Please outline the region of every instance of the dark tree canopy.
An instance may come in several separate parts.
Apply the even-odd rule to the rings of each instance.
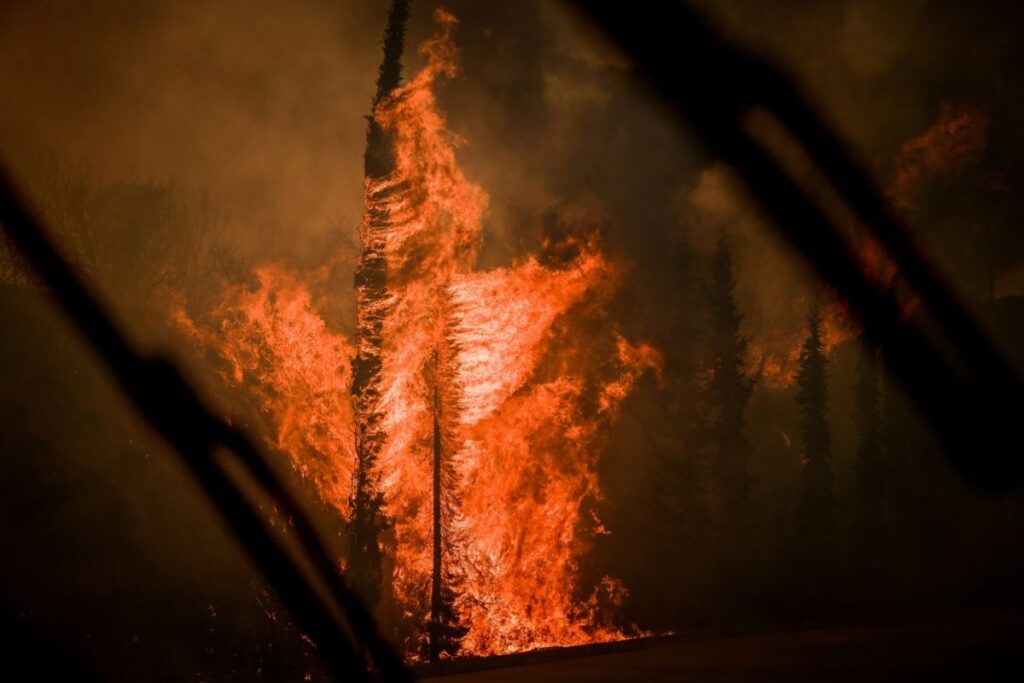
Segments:
[[[816,303],[808,316],[808,335],[801,348],[796,379],[798,388],[797,399],[800,417],[800,430],[803,449],[803,463],[799,511],[799,528],[802,542],[809,553],[821,552],[833,537],[836,523],[836,504],[830,433],[827,417],[828,408],[827,363],[822,340],[822,316]]]
[[[367,144],[364,159],[365,175],[371,178],[382,178],[388,175],[393,168],[393,154],[391,142],[374,117],[380,104],[397,89],[400,83],[402,66],[401,59],[403,53],[407,21],[409,16],[409,0],[393,0],[389,11],[386,30],[383,39],[383,57],[379,70],[376,90],[372,105],[371,113],[368,117]]]
[[[709,438],[713,451],[713,473],[719,501],[720,521],[727,529],[736,526],[742,519],[749,500],[751,481],[749,473],[750,444],[746,432],[745,412],[756,378],[744,372],[749,339],[740,332],[742,318],[736,302],[736,283],[731,252],[726,238],[721,235],[714,253],[711,282],[706,292],[710,311],[710,379],[704,391],[704,401],[709,414]]]
[[[378,454],[384,439],[380,414],[376,407],[380,397],[380,384],[383,317],[380,304],[387,298],[387,270],[382,233],[388,222],[387,211],[378,207],[381,197],[374,193],[367,201],[369,209],[364,217],[364,245],[355,273],[355,283],[357,291],[359,351],[352,365],[352,392],[357,414],[356,455],[349,536],[350,547],[347,571],[351,581],[372,608],[380,601],[382,571],[381,533],[389,526],[382,508],[384,501],[375,473]],[[367,178],[382,178],[391,171],[393,162],[393,143],[375,120],[376,107],[399,85],[406,23],[409,11],[409,0],[393,0],[383,41],[383,58],[378,77],[377,89],[368,123],[365,171]]]
[[[437,662],[442,656],[453,657],[459,652],[463,638],[468,630],[460,621],[454,605],[459,596],[459,577],[453,575],[447,561],[457,534],[452,522],[460,502],[458,494],[457,474],[448,455],[454,451],[452,430],[444,428],[458,408],[460,402],[452,393],[452,383],[447,355],[452,350],[442,343],[442,348],[435,354],[428,382],[433,391],[433,429],[432,498],[432,566],[430,607],[427,632],[426,653],[428,661]]]

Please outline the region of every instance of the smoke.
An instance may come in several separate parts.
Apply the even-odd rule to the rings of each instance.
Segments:
[[[207,191],[225,212],[222,241],[260,261],[281,256],[312,259],[324,234],[341,230],[353,235],[361,207],[360,154],[385,8],[379,2],[310,0],[301,3],[187,2],[127,3],[9,2],[0,11],[0,78],[9,97],[0,118],[0,140],[6,157],[22,169],[42,150],[86,161],[114,180],[133,175],[174,180]],[[678,134],[664,112],[630,79],[628,63],[565,9],[553,3],[475,3],[443,3],[461,19],[456,38],[464,55],[462,74],[440,95],[454,131],[468,142],[458,152],[469,175],[492,193],[482,257],[483,266],[504,265],[543,239],[544,216],[583,206],[606,215],[612,244],[634,259],[656,257],[676,236],[671,200],[692,190],[713,162],[701,156],[697,142]],[[853,143],[856,151],[886,177],[897,149],[934,123],[943,101],[982,101],[991,117],[990,140],[1001,142],[1021,98],[1004,84],[1015,22],[999,21],[1002,4],[979,9],[938,2],[850,2],[834,4],[741,2],[704,7],[725,33],[765,51],[804,80],[810,95]],[[409,44],[417,45],[428,32],[434,4],[413,4]],[[1022,249],[999,250],[1008,271],[1020,264]],[[986,35],[985,43],[963,52],[968,35]],[[1016,143],[999,149],[1004,158],[1020,151]],[[406,74],[421,58],[409,55]]]
[[[209,192],[225,213],[222,241],[243,252],[251,251],[263,256],[303,255],[303,243],[340,223],[349,231],[358,223],[362,192],[360,160],[378,50],[376,44],[385,9],[380,3],[253,3],[229,2],[216,3],[22,3],[5,3],[0,28],[0,77],[11,104],[0,116],[4,154],[17,167],[29,166],[37,153],[51,150],[65,158],[85,160],[106,177],[164,177]]]
[[[744,317],[743,332],[751,336],[748,362],[752,370],[762,369],[764,380],[773,387],[785,386],[791,382],[797,367],[798,351],[805,333],[806,316],[813,303],[827,296],[807,267],[767,225],[743,190],[738,178],[725,166],[715,165],[700,174],[695,187],[682,189],[678,201],[682,223],[692,245],[700,254],[710,254],[720,234],[725,235],[730,245],[737,275],[737,298],[741,303]],[[846,336],[839,331],[848,325],[841,308],[830,298],[824,302],[830,314],[827,324],[833,336],[826,341],[829,349]]]
[[[43,151],[86,164],[111,183],[138,178],[175,183],[205,193],[219,209],[212,240],[239,260],[245,273],[272,260],[307,269],[321,266],[326,241],[354,241],[363,201],[362,153],[387,4],[374,0],[273,2],[162,0],[146,3],[9,0],[0,7],[0,76],[6,99],[0,111],[0,148],[6,161],[26,178]],[[767,227],[730,175],[632,77],[630,64],[559,4],[534,0],[484,3],[459,0],[441,3],[460,19],[453,38],[461,51],[459,74],[438,89],[439,106],[460,143],[455,154],[468,179],[489,192],[478,270],[506,268],[570,231],[599,237],[601,251],[622,268],[622,283],[608,313],[624,337],[656,347],[664,356],[667,377],[694,361],[699,333],[699,286],[719,232],[730,235],[745,333],[752,337],[751,366],[765,358],[765,377],[788,378],[810,300],[822,294],[809,271]],[[991,275],[998,295],[1024,295],[1024,243],[1019,185],[1021,98],[1016,66],[1023,24],[1014,3],[777,1],[740,0],[728,3],[698,2],[725,34],[765,52],[792,74],[879,178],[892,181],[893,196],[913,205],[913,227],[962,290],[976,298],[988,292]],[[650,424],[635,419],[600,464],[607,499],[628,508],[643,482]],[[324,277],[311,306],[322,312],[331,334],[350,331],[354,310],[349,261]],[[413,0],[408,45],[418,45],[432,29],[434,4]],[[635,392],[653,415],[668,401],[650,379]],[[788,427],[754,415],[750,429],[789,442]],[[254,287],[236,282],[233,294],[259,314]],[[615,514],[602,515],[615,543],[626,544]],[[324,428],[295,424],[291,437],[323,436]],[[835,370],[835,387],[851,386],[850,368]],[[412,49],[406,59],[406,78],[423,63]],[[671,400],[684,414],[693,408],[673,393]],[[976,103],[967,108],[942,108],[945,103]],[[841,437],[836,458],[849,448]]]
[[[987,111],[977,106],[957,107],[944,102],[938,120],[921,135],[909,141],[902,146],[894,162],[895,171],[890,193],[897,206],[904,210],[910,209],[925,183],[935,177],[958,171],[979,159],[987,146],[987,131],[990,121]]]

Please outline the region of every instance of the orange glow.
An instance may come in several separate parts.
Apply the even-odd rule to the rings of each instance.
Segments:
[[[756,370],[760,367],[762,380],[769,388],[783,388],[791,385],[795,380],[799,364],[800,350],[807,336],[807,330],[802,327],[794,331],[788,331],[781,328],[769,329],[758,337],[751,339],[748,349],[748,359],[752,369]],[[827,356],[842,343],[858,334],[858,328],[846,309],[841,303],[832,299],[821,301],[823,351]],[[803,308],[810,310],[809,300]]]
[[[329,330],[314,306],[309,283],[326,278],[327,269],[299,274],[277,265],[265,265],[254,272],[259,287],[252,291],[242,284],[226,288],[221,302],[212,313],[220,325],[215,329],[198,328],[179,306],[171,313],[174,321],[196,344],[215,349],[228,366],[227,380],[246,387],[266,416],[273,421],[276,431],[274,446],[289,454],[295,469],[312,482],[325,501],[344,501],[350,488],[354,456],[351,427],[353,414],[349,391],[351,376],[349,362],[355,350],[345,336]]]
[[[990,115],[983,107],[944,104],[937,120],[922,134],[904,143],[893,161],[893,176],[887,191],[895,210],[911,213],[923,188],[934,179],[952,173],[978,160],[986,147]],[[762,377],[765,384],[773,388],[788,387],[795,379],[801,345],[807,332],[801,328],[797,331],[766,330],[750,342],[748,362],[753,369],[763,362]],[[891,287],[898,274],[895,265],[878,242],[866,234],[858,234],[853,247],[862,271],[879,289]],[[859,325],[840,302],[830,299],[822,307],[824,352],[828,354],[843,342],[860,333]],[[918,304],[917,297],[909,294],[901,302],[901,314],[905,320],[914,314]]]
[[[905,143],[896,158],[894,176],[889,193],[897,207],[903,210],[911,209],[922,185],[927,181],[942,174],[953,172],[979,158],[987,145],[987,133],[990,117],[985,109],[975,106],[956,107],[944,103],[938,120],[921,135]]]
[[[458,581],[460,594],[455,607],[468,632],[463,642],[464,654],[482,655],[626,637],[609,618],[626,593],[616,578],[604,577],[595,588],[578,585],[578,562],[593,535],[608,532],[584,505],[601,497],[596,470],[607,430],[637,380],[646,370],[660,371],[661,355],[650,346],[625,340],[609,325],[594,325],[622,275],[590,237],[555,244],[559,259],[531,253],[506,267],[483,272],[474,269],[489,196],[464,176],[455,158],[456,138],[447,130],[431,90],[436,78],[453,76],[457,54],[449,35],[456,18],[438,11],[439,32],[421,47],[428,64],[373,113],[395,141],[395,171],[387,178],[366,183],[362,234],[365,248],[387,260],[387,299],[361,312],[357,325],[367,324],[367,316],[382,316],[381,384],[373,407],[382,415],[383,443],[376,472],[394,528],[383,541],[391,585],[382,613],[401,615],[393,626],[413,654],[428,619],[431,573],[431,472],[435,385],[443,389],[444,450],[451,469],[446,500],[445,575]],[[214,314],[216,329],[202,329],[178,313],[179,326],[230,364],[229,381],[247,388],[272,421],[279,446],[325,500],[348,518],[354,460],[354,409],[350,394],[353,342],[327,327],[309,289],[323,283],[327,270],[296,274],[276,264],[256,269],[257,289],[229,288]]]

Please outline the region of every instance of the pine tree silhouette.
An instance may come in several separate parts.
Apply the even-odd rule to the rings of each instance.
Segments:
[[[383,42],[383,60],[380,67],[372,112],[368,119],[367,145],[364,162],[369,194],[361,228],[362,250],[355,272],[358,350],[352,365],[352,391],[356,417],[355,449],[356,453],[349,533],[348,577],[372,609],[380,600],[382,577],[380,535],[388,525],[383,509],[384,502],[376,471],[376,464],[385,437],[379,408],[382,361],[382,332],[387,300],[387,262],[384,253],[384,242],[390,216],[384,203],[392,187],[377,188],[372,181],[385,178],[393,169],[393,143],[374,117],[376,110],[399,85],[406,24],[409,12],[409,0],[394,0],[390,9]]]
[[[736,283],[731,252],[725,235],[719,238],[713,258],[711,283],[706,292],[711,314],[710,335],[710,380],[704,391],[704,402],[709,414],[708,436],[713,450],[712,471],[719,502],[719,520],[726,537],[742,525],[748,508],[751,484],[749,465],[751,447],[746,434],[745,411],[757,377],[743,371],[750,338],[739,333],[742,317],[737,306],[735,293]]]
[[[406,26],[409,14],[409,0],[393,0],[389,12],[383,40],[383,58],[379,68],[376,90],[368,120],[367,143],[364,158],[364,171],[367,178],[385,178],[393,169],[394,163],[392,142],[377,121],[374,114],[379,106],[396,90],[400,83],[402,66],[401,59],[404,49]]]
[[[836,503],[834,479],[831,460],[831,439],[827,416],[827,360],[824,353],[822,335],[822,318],[818,305],[814,303],[808,317],[808,336],[802,345],[796,379],[798,389],[797,398],[800,416],[800,428],[803,451],[803,462],[799,506],[799,529],[801,546],[812,567],[822,568],[834,537],[836,521]]]

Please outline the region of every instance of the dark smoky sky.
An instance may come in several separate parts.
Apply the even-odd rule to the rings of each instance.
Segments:
[[[4,157],[21,170],[44,151],[85,162],[103,177],[168,178],[208,193],[222,210],[221,239],[266,258],[297,253],[302,243],[335,228],[353,230],[360,217],[365,120],[376,74],[387,3],[368,0],[109,2],[7,1],[0,10],[0,81],[4,88],[0,138]],[[537,245],[543,232],[563,223],[591,223],[605,231],[607,248],[652,282],[669,282],[671,245],[682,240],[704,254],[721,227],[735,236],[741,291],[752,329],[802,318],[791,302],[804,288],[800,267],[778,246],[731,188],[727,171],[700,153],[700,145],[677,128],[630,74],[628,63],[557,2],[480,2],[462,1],[441,3],[461,19],[456,39],[462,51],[462,70],[438,93],[451,129],[465,140],[458,153],[468,175],[491,194],[482,265],[500,264]],[[808,93],[885,183],[901,145],[924,132],[938,117],[943,103],[979,105],[992,115],[984,155],[954,183],[973,188],[968,200],[944,212],[921,212],[933,224],[949,223],[953,238],[997,224],[997,278],[1001,293],[1024,294],[1024,245],[1018,233],[1022,108],[1017,65],[1022,25],[1016,3],[855,0],[828,2],[736,0],[697,3],[727,35],[761,50],[796,75]],[[435,4],[413,0],[405,73],[422,63],[414,47],[432,31]],[[951,251],[939,256],[969,294],[980,290],[979,261]],[[999,177],[1002,190],[988,190],[989,177]]]

